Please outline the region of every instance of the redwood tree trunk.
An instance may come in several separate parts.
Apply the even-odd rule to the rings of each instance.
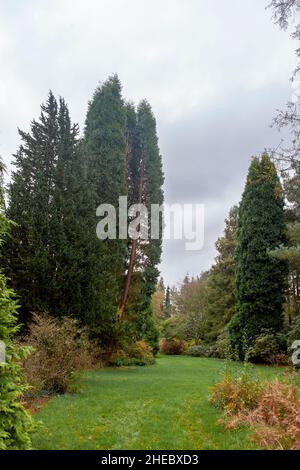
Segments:
[[[136,262],[137,244],[138,240],[132,240],[129,264],[124,286],[123,293],[118,313],[120,320],[124,320],[125,316],[125,309],[127,302],[131,284],[132,276]],[[143,150],[141,155],[140,172],[140,177],[138,193],[138,204],[141,204],[142,200],[143,190],[144,177],[145,163],[145,159],[144,152]]]

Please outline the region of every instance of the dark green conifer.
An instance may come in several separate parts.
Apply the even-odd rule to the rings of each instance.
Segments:
[[[232,320],[229,327],[232,347],[238,358],[242,360],[247,356],[247,352],[254,344],[256,337],[266,329],[276,332],[280,331],[283,325],[283,319],[282,312],[286,285],[287,271],[286,263],[271,256],[269,251],[284,243],[286,236],[286,228],[284,218],[284,203],[282,189],[275,168],[268,155],[264,154],[261,158],[254,158],[250,166],[246,184],[239,210],[239,216],[237,236],[236,278],[237,294],[237,311]]]
[[[91,316],[90,321],[98,335],[111,334],[117,319],[118,305],[120,301],[121,285],[126,255],[126,240],[114,239],[99,240],[96,236],[96,210],[98,206],[105,203],[110,204],[117,209],[119,205],[119,196],[127,196],[127,173],[126,150],[126,111],[121,95],[121,85],[117,76],[112,76],[101,86],[97,88],[89,105],[86,119],[83,150],[87,165],[87,179],[89,195],[87,198],[88,216],[86,223],[86,229],[89,235],[89,249],[93,254],[95,262],[90,268],[87,290],[91,307]],[[118,236],[119,229],[117,212],[117,226],[116,235]]]

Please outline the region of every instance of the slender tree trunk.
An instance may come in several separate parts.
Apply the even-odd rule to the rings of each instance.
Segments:
[[[131,284],[132,276],[136,262],[136,256],[137,250],[138,240],[132,240],[130,256],[129,264],[125,281],[122,298],[121,302],[119,307],[118,314],[120,320],[124,320],[125,316],[125,309],[127,302]],[[144,181],[145,159],[144,152],[142,149],[140,168],[140,177],[138,193],[138,204],[142,204],[143,186]]]

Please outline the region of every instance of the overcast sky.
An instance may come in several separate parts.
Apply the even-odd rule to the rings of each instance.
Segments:
[[[280,31],[270,20],[271,12],[264,9],[269,0],[21,0],[0,0],[0,153],[8,165],[19,144],[17,127],[27,130],[32,118],[38,116],[40,103],[44,101],[50,88],[57,95],[63,95],[68,102],[73,120],[83,125],[88,101],[98,83],[116,71],[121,79],[124,97],[137,102],[145,97],[151,103],[156,117],[165,174],[165,196],[168,203],[201,203],[205,205],[205,244],[200,252],[186,252],[183,242],[165,242],[161,269],[167,283],[179,283],[187,271],[193,276],[209,268],[215,256],[214,242],[222,232],[225,218],[230,207],[239,201],[251,155],[280,142],[280,135],[269,127],[277,108],[283,107],[291,95],[290,75],[295,64],[294,45],[287,33]]]

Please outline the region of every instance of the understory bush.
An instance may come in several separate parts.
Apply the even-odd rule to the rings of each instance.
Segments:
[[[65,318],[61,320],[51,317],[45,314],[34,314],[25,342],[33,347],[33,352],[24,362],[24,369],[28,382],[33,386],[33,393],[63,393],[67,391],[69,386],[74,387],[73,381],[75,376],[75,371],[91,368],[94,364],[95,356],[95,350],[93,345],[89,342],[86,330],[78,325],[77,321],[69,318]]]
[[[258,399],[262,391],[263,384],[252,374],[249,366],[245,366],[241,374],[237,375],[231,372],[227,372],[221,381],[211,387],[210,394],[210,402],[217,407],[224,410],[225,414],[230,415],[234,414],[244,409],[254,409],[257,404]]]
[[[117,367],[124,366],[136,365],[141,366],[150,365],[155,363],[155,359],[153,354],[153,350],[149,343],[144,340],[140,340],[135,342],[131,344],[127,344],[123,349],[118,349],[113,352],[108,360],[108,365]]]
[[[165,338],[161,340],[160,345],[160,351],[162,354],[171,355],[180,355],[184,353],[186,349],[186,342],[182,340],[178,339],[167,339]]]
[[[290,347],[292,343],[296,340],[300,340],[300,315],[298,315],[294,320],[292,324],[289,332],[287,338],[288,340],[288,344]]]
[[[185,338],[184,330],[185,324],[185,318],[181,315],[176,315],[162,321],[160,325],[161,325],[161,336],[165,339],[169,340],[176,339],[184,340]]]
[[[257,363],[274,364],[288,364],[286,336],[282,334],[273,332],[272,330],[264,330],[260,335],[256,337],[253,347],[248,349],[247,353],[246,358],[249,362]]]
[[[185,352],[186,355],[197,357],[202,357],[215,358],[226,359],[230,357],[230,347],[229,336],[227,332],[222,332],[218,337],[215,343],[211,344],[201,343],[197,345],[193,345],[187,348]]]
[[[229,429],[234,429],[241,426],[246,426],[250,427],[252,434],[251,438],[258,446],[270,449],[276,449],[280,450],[287,449],[300,450],[300,397],[299,386],[294,384],[294,379],[282,381],[277,380],[267,383],[261,382],[249,374],[248,369],[246,369],[239,377],[228,373],[220,383],[213,386],[211,390],[210,402],[224,411],[224,418],[220,421]]]
[[[201,344],[199,345],[195,345],[188,347],[188,348],[185,352],[186,355],[196,357],[212,357],[213,353],[212,346],[210,345],[205,344]]]
[[[29,348],[17,346],[13,343],[12,338],[14,334],[18,331],[15,314],[17,305],[12,291],[7,288],[4,276],[0,272],[0,340],[4,342],[6,350],[6,355],[5,362],[0,364],[0,450],[10,450],[31,449],[31,444],[30,433],[33,429],[33,423],[30,416],[21,404],[22,398],[28,389],[28,386],[24,378],[21,367],[22,360],[26,358],[30,352]]]
[[[231,358],[231,345],[230,340],[229,333],[227,329],[225,329],[217,338],[215,345],[215,355],[214,357],[223,359],[227,359]]]

